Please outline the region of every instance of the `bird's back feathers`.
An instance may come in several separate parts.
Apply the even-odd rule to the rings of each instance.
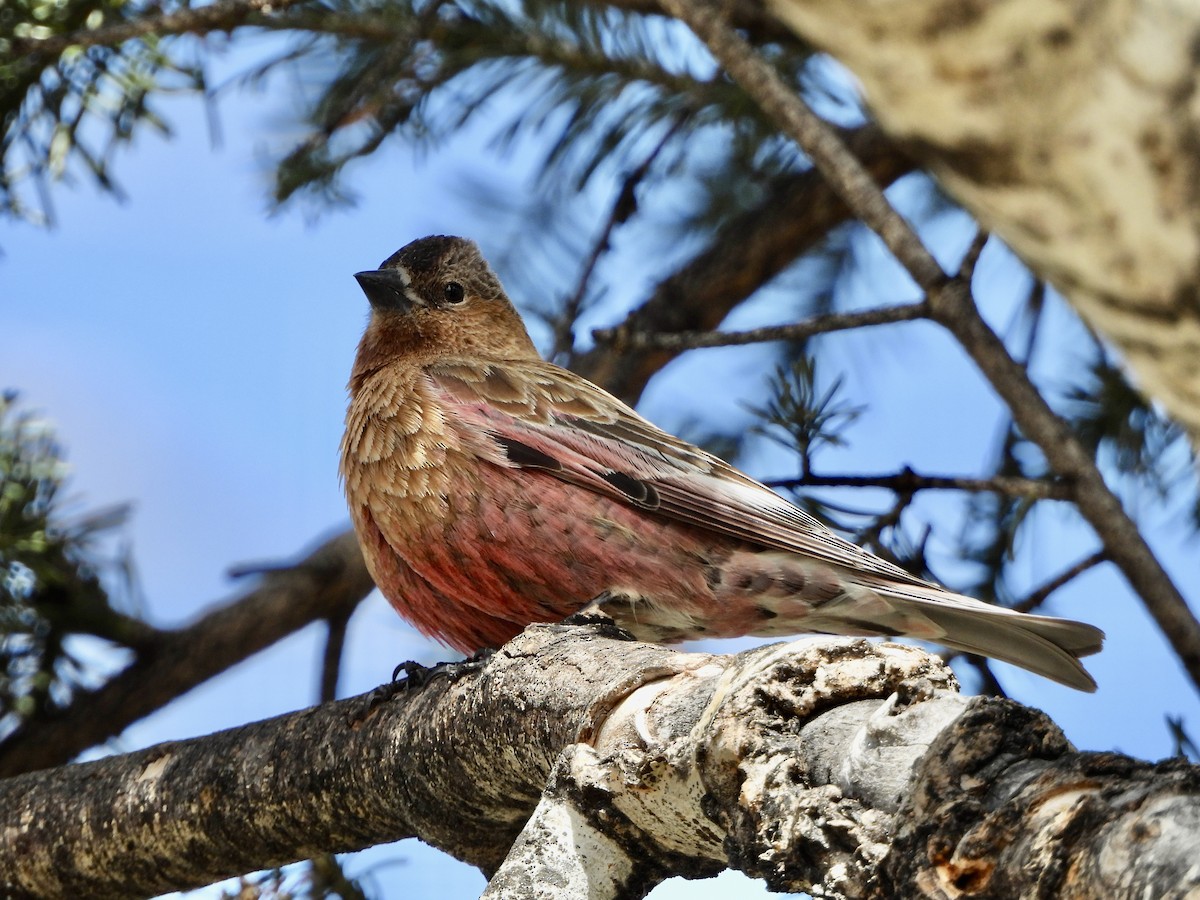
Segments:
[[[662,516],[744,541],[766,550],[782,550],[824,563],[842,572],[847,583],[871,590],[876,596],[865,602],[860,592],[850,591],[801,622],[771,621],[755,631],[772,635],[801,630],[842,634],[893,634],[921,638],[957,649],[1011,662],[1081,690],[1095,690],[1095,684],[1076,658],[1100,650],[1103,634],[1085,623],[1017,613],[960,595],[925,581],[837,536],[803,511],[723,461],[657,428],[610,394],[570,372],[541,360],[464,362],[451,360],[428,368],[428,377],[453,419],[474,425],[496,442],[497,455],[516,468],[538,468],[572,484]]]

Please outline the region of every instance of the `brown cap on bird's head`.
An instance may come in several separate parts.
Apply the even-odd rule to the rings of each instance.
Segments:
[[[385,260],[379,269],[356,273],[355,277],[371,304],[373,315],[361,342],[352,382],[391,361],[404,358],[420,365],[465,354],[485,358],[508,359],[536,358],[538,354],[518,314],[499,281],[473,242],[453,236],[432,236],[413,241]]]

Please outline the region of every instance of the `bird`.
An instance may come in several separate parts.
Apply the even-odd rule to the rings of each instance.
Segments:
[[[370,304],[370,316],[353,362],[339,472],[368,570],[390,605],[421,632],[467,655],[500,646],[534,622],[556,622],[584,610],[608,616],[639,640],[662,643],[741,636],[781,637],[805,633],[913,638],[1012,663],[1070,687],[1093,692],[1097,685],[1078,659],[1099,651],[1105,634],[1093,625],[992,606],[918,577],[837,535],[813,516],[722,459],[653,425],[621,400],[584,378],[541,357],[516,308],[474,242],[440,234],[411,241],[374,269],[354,275]]]

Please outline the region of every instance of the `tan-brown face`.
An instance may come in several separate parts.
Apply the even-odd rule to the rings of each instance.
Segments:
[[[497,360],[538,358],[518,313],[474,243],[458,237],[434,236],[412,242],[387,259],[378,270],[356,273],[356,278],[372,304],[372,316],[360,348],[355,368],[356,374],[401,357],[421,364],[452,357],[478,357]]]

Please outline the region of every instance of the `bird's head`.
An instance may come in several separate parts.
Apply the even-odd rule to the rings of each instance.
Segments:
[[[539,358],[520,316],[474,242],[459,237],[431,236],[411,242],[384,261],[379,269],[360,272],[354,275],[373,308],[370,321],[363,338],[354,372],[361,375],[397,358],[420,364],[452,357],[473,357],[502,360]]]

